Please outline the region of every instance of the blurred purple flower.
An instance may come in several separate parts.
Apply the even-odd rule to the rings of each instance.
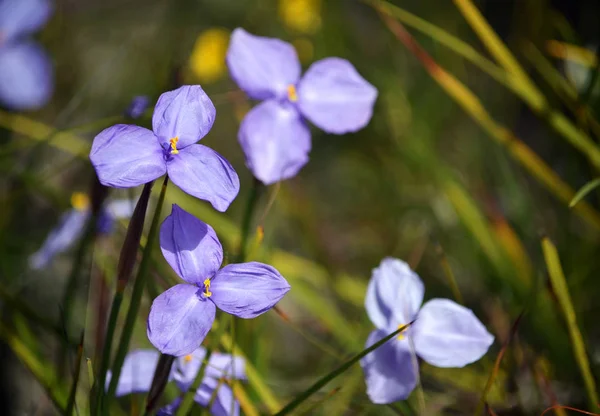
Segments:
[[[152,120],[153,131],[138,126],[121,124],[107,128],[95,137],[90,154],[91,161],[103,185],[118,188],[134,187],[154,180],[166,173],[175,184],[188,194],[209,201],[214,208],[222,212],[226,210],[239,191],[239,179],[233,167],[221,155],[207,147],[196,143],[209,132],[213,124],[216,113],[214,105],[200,86],[184,86],[173,91],[167,92],[161,95],[155,107]]]
[[[125,116],[132,119],[136,119],[142,116],[147,109],[150,103],[150,99],[146,96],[135,96],[132,100],[129,106],[125,112]]]
[[[374,272],[368,286],[365,303],[367,312],[376,329],[368,337],[366,347],[370,346],[394,331],[400,326],[414,321],[413,325],[396,338],[386,343],[362,359],[361,365],[365,374],[368,395],[373,402],[383,404],[406,399],[415,387],[417,378],[418,364],[413,352],[428,363],[438,367],[462,367],[480,359],[488,350],[493,342],[494,338],[470,310],[448,299],[431,299],[421,307],[424,294],[424,286],[418,275],[412,271],[404,261],[387,257]]]
[[[160,232],[160,244],[164,257],[178,275],[188,283],[174,286],[161,294],[153,302],[148,319],[147,334],[153,345],[162,353],[177,356],[189,354],[199,346],[211,328],[217,308],[241,318],[253,318],[271,309],[290,289],[288,282],[272,267],[265,264],[254,262],[238,264],[230,264],[219,270],[223,259],[222,247],[212,227],[173,204],[172,212],[163,222]]]
[[[373,106],[377,96],[377,89],[361,77],[352,64],[342,58],[327,58],[314,63],[301,78],[301,67],[295,50],[292,45],[278,39],[255,36],[238,27],[233,32],[226,59],[232,77],[251,99],[266,100],[254,108],[246,115],[240,127],[238,138],[245,154],[247,165],[257,179],[268,185],[294,176],[307,162],[311,144],[310,132],[304,118],[328,133],[340,134],[357,131],[365,126],[371,119]]]
[[[49,99],[53,90],[53,69],[49,58],[43,49],[27,37],[42,27],[48,19],[52,11],[52,7],[49,0],[0,0],[0,103],[11,109],[20,110],[34,109],[43,106]]]
[[[72,202],[73,208],[61,216],[59,223],[50,233],[42,245],[40,249],[30,256],[29,261],[29,265],[33,270],[38,270],[48,266],[55,256],[70,249],[74,244],[82,235],[84,231],[86,223],[90,215],[89,203],[86,196],[82,194],[77,193],[72,196]],[[133,212],[135,205],[135,201],[125,199],[111,201],[105,204],[97,221],[97,231],[102,234],[109,234],[112,230],[114,221],[118,219],[130,218]]]
[[[195,402],[204,407],[208,407],[214,391],[218,388],[214,402],[211,408],[211,415],[239,415],[239,403],[235,400],[231,389],[227,383],[218,381],[222,379],[235,379],[242,380],[246,379],[245,368],[245,361],[240,357],[233,357],[228,354],[213,352],[206,365],[202,382],[194,397]],[[150,389],[153,377],[159,358],[159,351],[142,349],[130,352],[125,359],[115,395],[119,397],[134,393],[147,393]],[[184,393],[190,389],[206,356],[206,350],[200,347],[188,355],[176,359],[169,376],[169,381],[175,381],[180,391]],[[158,411],[159,415],[173,415],[182,401],[178,398],[170,404]],[[106,388],[110,385],[111,371],[107,372]],[[234,412],[230,413],[232,403]]]

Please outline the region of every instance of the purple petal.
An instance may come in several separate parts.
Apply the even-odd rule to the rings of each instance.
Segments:
[[[359,75],[355,68],[346,60],[338,58],[327,58],[312,64],[298,85],[298,104],[302,114],[318,127],[327,132],[337,134],[357,131],[367,125],[371,118],[377,94],[377,89]]]
[[[216,116],[216,110],[211,100],[199,85],[190,86],[186,85],[175,90],[164,93],[160,96],[154,110],[152,122],[154,132],[160,139],[161,143],[169,143],[170,139],[177,137],[179,150],[196,143],[206,135],[212,127]]]
[[[119,124],[104,130],[95,137],[90,154],[90,160],[95,169],[101,183],[106,186],[121,188],[134,187],[151,181],[163,175],[166,171],[166,164],[163,151],[158,142],[155,135],[149,130],[138,126]]]
[[[20,110],[35,109],[43,106],[51,97],[53,90],[53,69],[49,58],[43,49],[33,42],[22,43],[4,45],[0,47],[0,102],[11,109]]]
[[[227,64],[232,77],[241,89],[245,91],[248,96],[254,99],[262,100],[270,98],[285,98],[288,86],[296,84],[300,77],[301,67],[294,47],[288,43],[278,39],[255,36],[238,27],[233,31],[226,57]]]
[[[493,342],[494,338],[476,317],[471,310],[447,299],[432,299],[424,304],[413,326],[413,336],[416,352],[424,360],[430,364],[439,367],[462,367],[478,360],[486,353]]]
[[[126,117],[133,118],[131,119],[136,119],[142,116],[147,109],[150,103],[150,99],[146,96],[135,96],[132,100],[129,106],[125,112]]]
[[[273,100],[269,100],[262,103],[251,110],[244,119],[240,127],[238,138],[246,157],[246,164],[257,179],[268,185],[295,176],[298,172],[308,161],[308,154],[311,148],[311,140],[310,131],[294,107],[290,105],[284,105]]]
[[[290,289],[288,282],[281,276],[277,270],[268,265],[256,262],[238,264],[230,264],[219,271],[211,282],[212,295],[209,299],[213,301],[217,307],[226,312],[241,318],[253,318],[272,308]]]
[[[210,358],[206,371],[207,376],[217,379],[223,377],[230,379],[235,379],[242,380],[246,379],[245,365],[245,361],[242,357],[236,356],[233,357],[229,354],[217,352],[213,352]]]
[[[0,44],[7,43],[17,37],[33,33],[42,27],[48,19],[53,9],[49,0],[4,0],[0,2]]]
[[[106,205],[105,210],[108,215],[114,219],[128,219],[132,216],[137,200],[128,199],[110,200]]]
[[[130,352],[126,357],[122,367],[120,377],[117,386],[116,397],[118,397],[134,393],[139,393],[148,392],[152,383],[153,377],[159,358],[159,352],[155,350],[140,349]],[[108,371],[105,388],[107,389],[110,384],[112,372]]]
[[[173,155],[167,166],[169,176],[175,184],[187,193],[200,199],[209,201],[215,209],[222,212],[226,211],[239,192],[239,177],[229,162],[218,153],[204,145],[193,145],[181,150],[178,154]]]
[[[147,334],[150,341],[160,352],[178,357],[189,354],[198,348],[210,330],[215,317],[216,308],[213,303],[203,297],[201,289],[195,286],[186,284],[179,284],[162,293],[153,301],[148,319]]]
[[[232,360],[231,355],[217,352],[213,352],[205,369],[203,384],[208,378],[217,379],[223,377],[230,379],[246,379],[244,358],[236,357]],[[174,378],[180,390],[186,391],[191,387],[206,356],[206,350],[200,347],[190,355],[178,358],[174,365]]]
[[[173,416],[175,415],[177,410],[181,404],[183,400],[181,396],[173,400],[174,401],[165,406],[159,409],[157,413],[157,416]]]
[[[220,243],[213,228],[173,203],[171,214],[164,221],[160,230],[160,244],[163,255],[169,264],[181,278],[189,283],[201,286],[205,279],[210,279],[220,267],[223,259],[223,251]]]
[[[415,318],[423,299],[424,291],[424,286],[418,275],[412,271],[406,263],[398,259],[390,258],[384,258],[379,267],[373,270],[373,274],[368,286],[365,302],[365,306],[370,319],[377,328],[391,332],[400,325],[407,324]]]
[[[364,357],[361,361],[367,387],[367,393],[372,402],[379,404],[385,404],[406,399],[414,389],[417,381],[416,372],[417,362],[410,350],[410,344],[406,341],[400,341],[396,339],[392,339]],[[380,330],[375,330],[370,333],[365,346],[366,349],[389,334],[384,331]]]
[[[223,382],[219,383],[218,379],[208,378],[202,384],[196,393],[194,400],[203,407],[207,407],[210,403],[214,390],[218,388],[216,397],[209,413],[214,416],[239,416],[239,403],[234,397],[232,390],[227,384]]]
[[[46,267],[56,255],[69,249],[81,236],[84,230],[86,222],[90,214],[89,210],[83,210],[71,209],[70,211],[62,215],[56,228],[51,231],[39,250],[30,256],[29,260],[29,264],[32,269],[38,270]]]

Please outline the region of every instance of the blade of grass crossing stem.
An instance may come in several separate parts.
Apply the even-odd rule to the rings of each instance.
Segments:
[[[118,317],[125,290],[134,266],[141,237],[153,182],[145,184],[145,185],[132,215],[120,253],[117,269],[117,283],[116,292],[112,304],[107,327],[97,380],[95,402],[92,406],[94,410],[93,414],[98,415],[104,399],[104,387],[107,373],[110,363],[111,349]]]
[[[570,208],[574,207],[580,201],[588,194],[593,190],[599,186],[600,186],[600,178],[596,178],[585,185],[579,190],[570,202],[569,205]]]
[[[144,250],[132,292],[130,306],[126,316],[125,324],[122,332],[120,341],[112,368],[112,377],[106,397],[107,405],[102,408],[103,414],[108,414],[108,403],[115,394],[123,363],[125,359],[135,324],[143,293],[151,262],[152,249],[158,234],[162,207],[165,197],[168,181],[168,176],[165,176],[152,221]]]
[[[146,415],[152,414],[157,405],[166,386],[170,378],[171,370],[176,357],[166,354],[161,354],[155,370],[149,392],[147,397],[145,411]]]
[[[75,407],[75,402],[77,390],[77,386],[78,386],[81,368],[81,364],[83,357],[84,332],[82,331],[77,351],[76,363],[74,372],[73,376],[73,380],[68,400],[67,407],[65,413],[66,416],[70,416],[72,414]]]
[[[359,353],[333,371],[323,377],[289,403],[282,409],[276,413],[276,416],[280,416],[288,414],[298,407],[303,402],[335,378],[346,371],[362,358],[396,336],[413,324],[411,323],[398,327],[398,329]]]
[[[592,409],[598,409],[599,402],[594,379],[591,370],[590,365],[582,335],[577,324],[575,312],[570,296],[567,285],[558,254],[557,249],[548,237],[542,239],[542,248],[552,286],[561,308],[568,327],[570,337],[575,355],[585,386],[588,397],[589,403]]]
[[[475,94],[463,84],[435,62],[431,57],[415,40],[406,30],[402,24],[386,15],[381,15],[383,20],[394,34],[422,64],[435,81],[494,139],[508,151],[510,155],[525,168],[542,184],[559,199],[567,203],[571,201],[575,194],[571,187],[567,184],[534,152],[508,129],[495,121],[483,106]],[[600,231],[600,214],[589,205],[582,202],[575,207],[577,213],[591,225]]]

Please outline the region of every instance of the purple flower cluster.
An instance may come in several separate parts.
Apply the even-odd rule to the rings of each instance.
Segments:
[[[0,0],[0,104],[12,109],[19,110],[35,109],[44,105],[49,99],[53,91],[53,68],[49,58],[42,48],[36,43],[29,39],[30,35],[38,30],[45,24],[52,12],[52,8],[49,0]]]

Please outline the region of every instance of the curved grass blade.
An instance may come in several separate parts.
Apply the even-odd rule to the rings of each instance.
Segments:
[[[554,293],[557,298],[567,324],[572,345],[576,360],[583,378],[589,402],[591,408],[599,408],[599,402],[594,378],[592,374],[590,365],[583,338],[578,326],[575,312],[556,247],[546,236],[542,241],[542,248],[551,283]]]
[[[596,178],[596,179],[591,181],[582,187],[576,194],[570,202],[569,205],[570,208],[574,207],[577,203],[583,199],[586,195],[599,186],[600,186],[600,178]]]
[[[276,413],[276,416],[280,416],[288,414],[296,408],[313,394],[315,393],[335,378],[346,371],[362,358],[399,334],[413,324],[412,322],[398,328],[398,329],[379,341],[362,351],[328,374],[323,377],[289,403],[282,409]]]

